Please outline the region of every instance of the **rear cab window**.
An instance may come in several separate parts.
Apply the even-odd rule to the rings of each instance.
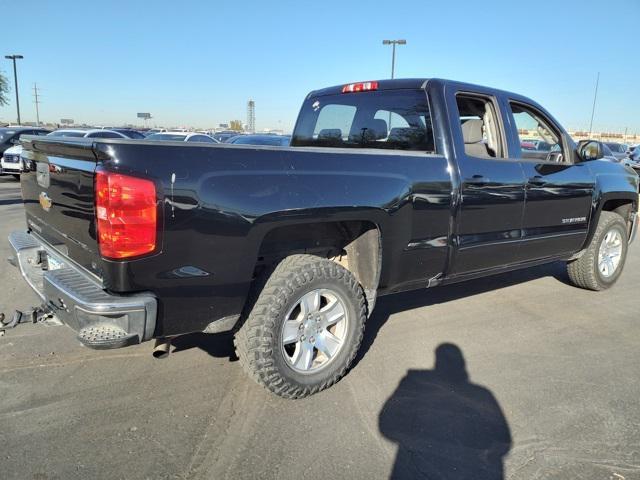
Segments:
[[[421,151],[434,154],[434,138],[426,91],[422,90],[404,89],[342,93],[309,97],[303,105],[297,125],[291,141],[291,146],[309,146],[347,148],[368,148],[394,150]]]

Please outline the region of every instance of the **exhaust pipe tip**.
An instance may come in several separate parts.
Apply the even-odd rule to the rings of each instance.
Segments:
[[[170,353],[171,345],[171,338],[159,338],[156,339],[154,348],[152,354],[154,358],[159,359],[164,359],[168,357]]]

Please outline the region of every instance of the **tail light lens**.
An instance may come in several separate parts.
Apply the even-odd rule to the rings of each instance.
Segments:
[[[121,259],[138,256],[153,252],[156,248],[157,224],[156,189],[152,181],[115,173],[96,171],[95,194],[97,230],[100,253],[103,257],[113,259]]]

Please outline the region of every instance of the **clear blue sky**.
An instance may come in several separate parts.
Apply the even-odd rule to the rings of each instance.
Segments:
[[[136,112],[152,112],[156,124],[210,127],[235,118],[245,121],[247,99],[256,100],[257,127],[291,128],[303,99],[308,90],[351,81],[387,78],[390,74],[391,49],[380,44],[383,38],[406,38],[409,44],[398,48],[396,77],[442,77],[489,85],[528,95],[546,106],[568,129],[588,128],[597,71],[602,72],[594,128],[640,131],[640,0],[574,1],[443,1],[407,0],[402,2],[348,1],[187,1],[59,1],[0,0],[3,22],[0,40],[0,68],[13,83],[11,63],[2,57],[13,52],[26,56],[18,65],[23,121],[36,119],[31,88],[36,81],[42,90],[41,120],[56,121],[63,117],[96,124],[135,122]],[[0,120],[15,121],[15,104],[0,108]]]

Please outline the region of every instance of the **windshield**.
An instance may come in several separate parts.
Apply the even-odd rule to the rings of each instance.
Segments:
[[[612,151],[610,152],[621,153],[625,153],[625,150],[621,144],[615,143],[606,143],[605,145]]]
[[[141,139],[146,138],[143,134],[139,132],[134,130],[119,129],[115,129],[113,130],[124,135],[129,138],[134,139]]]
[[[184,134],[169,134],[163,133],[161,134],[152,134],[146,137],[146,140],[167,141],[185,141],[186,135]]]
[[[248,135],[246,136],[240,136],[236,138],[230,143],[237,144],[260,145],[285,146],[289,144],[289,137],[285,136],[271,135],[273,136],[252,136]]]
[[[10,130],[0,129],[0,143],[4,142],[13,136],[16,132],[15,130]]]
[[[602,145],[603,155],[606,156],[613,156],[613,154],[611,150],[608,146],[608,144],[604,144]]]
[[[426,94],[423,90],[388,90],[339,94],[308,98],[303,105],[297,126],[291,141],[291,146],[318,146],[329,147],[395,149],[434,152],[434,143],[431,122]]]
[[[48,134],[47,136],[58,137],[84,137],[87,133],[83,131],[67,131],[61,130],[63,131],[55,131]]]

